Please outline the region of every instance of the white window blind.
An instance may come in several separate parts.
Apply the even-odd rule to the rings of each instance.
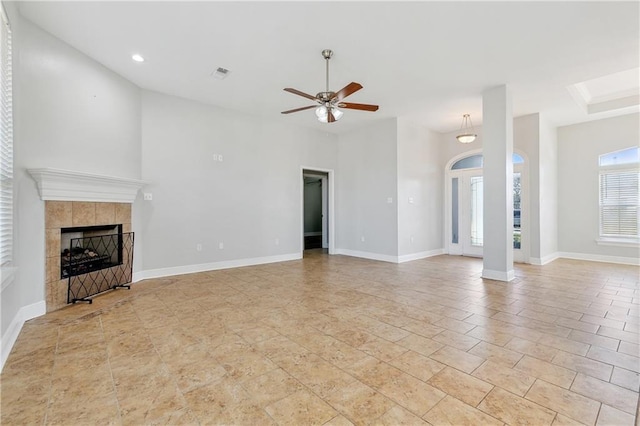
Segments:
[[[640,174],[638,170],[613,170],[600,173],[600,236],[639,237],[639,178]]]
[[[2,19],[0,33],[0,120],[0,266],[4,268],[12,264],[13,248],[13,132],[12,109],[12,55],[11,32],[8,20],[3,10],[0,10]]]

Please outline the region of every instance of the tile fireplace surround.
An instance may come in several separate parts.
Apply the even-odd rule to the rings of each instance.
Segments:
[[[46,262],[45,288],[47,313],[59,309],[67,305],[67,295],[68,279],[60,279],[61,228],[117,224],[122,224],[123,232],[131,232],[131,204],[127,203],[93,202],[61,201],[45,201],[45,236]]]
[[[28,170],[37,184],[40,197],[45,203],[45,282],[46,308],[47,312],[57,310],[67,305],[68,279],[60,279],[61,232],[62,228],[117,224],[122,224],[122,232],[132,232],[132,205],[139,191],[147,182],[133,179],[46,168]]]

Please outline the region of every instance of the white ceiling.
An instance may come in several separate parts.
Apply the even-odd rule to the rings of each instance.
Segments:
[[[398,116],[408,117],[438,132],[458,130],[463,113],[470,113],[475,124],[481,124],[482,93],[485,88],[507,83],[512,89],[515,116],[543,111],[558,126],[600,117],[587,114],[570,96],[567,86],[640,66],[639,3],[635,2],[193,2],[20,2],[19,11],[29,20],[143,88],[153,90],[303,126],[309,126],[337,133],[361,126],[369,120]],[[313,104],[309,101],[281,90],[288,86],[314,95],[325,87],[325,64],[320,52],[327,47],[335,52],[331,64],[331,89],[335,91],[354,80],[365,87],[347,99],[351,102],[380,104],[377,113],[347,110],[341,121],[330,124],[318,123],[312,110],[282,116],[281,111]],[[219,66],[232,70],[226,80],[217,80],[209,75]],[[131,54],[139,53],[147,59],[142,64],[131,61]]]
[[[585,92],[588,98],[587,103],[594,103],[603,102],[622,97],[631,96],[638,93],[640,85],[639,74],[640,69],[634,69],[611,74],[607,76],[589,80],[581,83],[584,87]]]

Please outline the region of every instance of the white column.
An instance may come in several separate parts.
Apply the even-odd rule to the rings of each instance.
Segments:
[[[511,95],[507,86],[503,85],[485,90],[483,94],[483,154],[484,158],[483,175],[484,208],[483,221],[484,240],[483,245],[483,278],[504,281],[510,281],[514,278],[513,261],[513,165],[512,161],[513,147],[513,121]]]

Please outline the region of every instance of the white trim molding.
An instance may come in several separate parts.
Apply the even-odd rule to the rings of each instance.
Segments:
[[[605,237],[601,237],[595,240],[598,245],[608,246],[625,247],[637,248],[640,247],[640,241],[636,238],[623,238]]]
[[[633,257],[611,256],[607,255],[587,254],[582,253],[560,252],[558,257],[570,259],[590,261],[620,264],[635,265],[640,265],[640,257]]]
[[[515,278],[515,274],[513,269],[508,271],[499,271],[493,270],[483,269],[482,274],[482,278],[487,279],[507,282],[511,281]]]
[[[329,254],[337,254],[335,244],[336,236],[335,227],[335,173],[333,169],[329,169],[318,167],[301,165],[300,170],[302,177],[306,175],[316,175],[324,179],[326,173],[327,185],[326,201],[323,194],[323,215],[328,206],[327,216],[325,219],[329,222],[327,224],[323,218],[323,223],[326,223],[326,234],[323,234],[323,248],[328,248]],[[304,248],[304,179],[300,179],[300,232],[300,251],[299,258],[303,258]],[[328,238],[328,247],[325,247],[325,243]]]
[[[398,256],[397,263],[403,263],[411,261],[418,260],[435,256],[441,255],[445,253],[445,251],[442,247],[441,249],[437,249],[428,251],[413,253],[405,255]]]
[[[16,267],[11,266],[9,267],[4,267],[0,268],[0,293],[2,293],[6,288],[10,286],[15,282],[15,278],[17,270]]]
[[[438,249],[399,256],[388,255],[376,253],[352,250],[348,249],[336,249],[336,254],[372,260],[394,263],[402,263],[445,254],[444,249]]]
[[[41,200],[68,201],[105,202],[133,203],[139,190],[149,182],[140,180],[64,170],[45,168],[27,169],[37,184]]]
[[[280,262],[297,260],[301,259],[301,255],[298,253],[269,256],[264,257],[240,259],[201,264],[188,265],[148,270],[134,273],[132,282],[136,282],[147,279],[158,278],[202,272],[225,269],[258,265]]]
[[[0,341],[0,371],[2,370],[25,322],[29,320],[45,314],[46,312],[46,304],[44,300],[25,306],[19,309]]]
[[[560,257],[558,253],[556,252],[551,254],[541,257],[543,258],[535,258],[531,257],[529,263],[533,265],[542,266],[552,262],[556,260]]]
[[[359,251],[347,249],[336,249],[336,254],[349,256],[352,257],[363,258],[365,259],[381,261],[393,263],[398,263],[398,258],[397,256],[381,254],[369,252]]]

